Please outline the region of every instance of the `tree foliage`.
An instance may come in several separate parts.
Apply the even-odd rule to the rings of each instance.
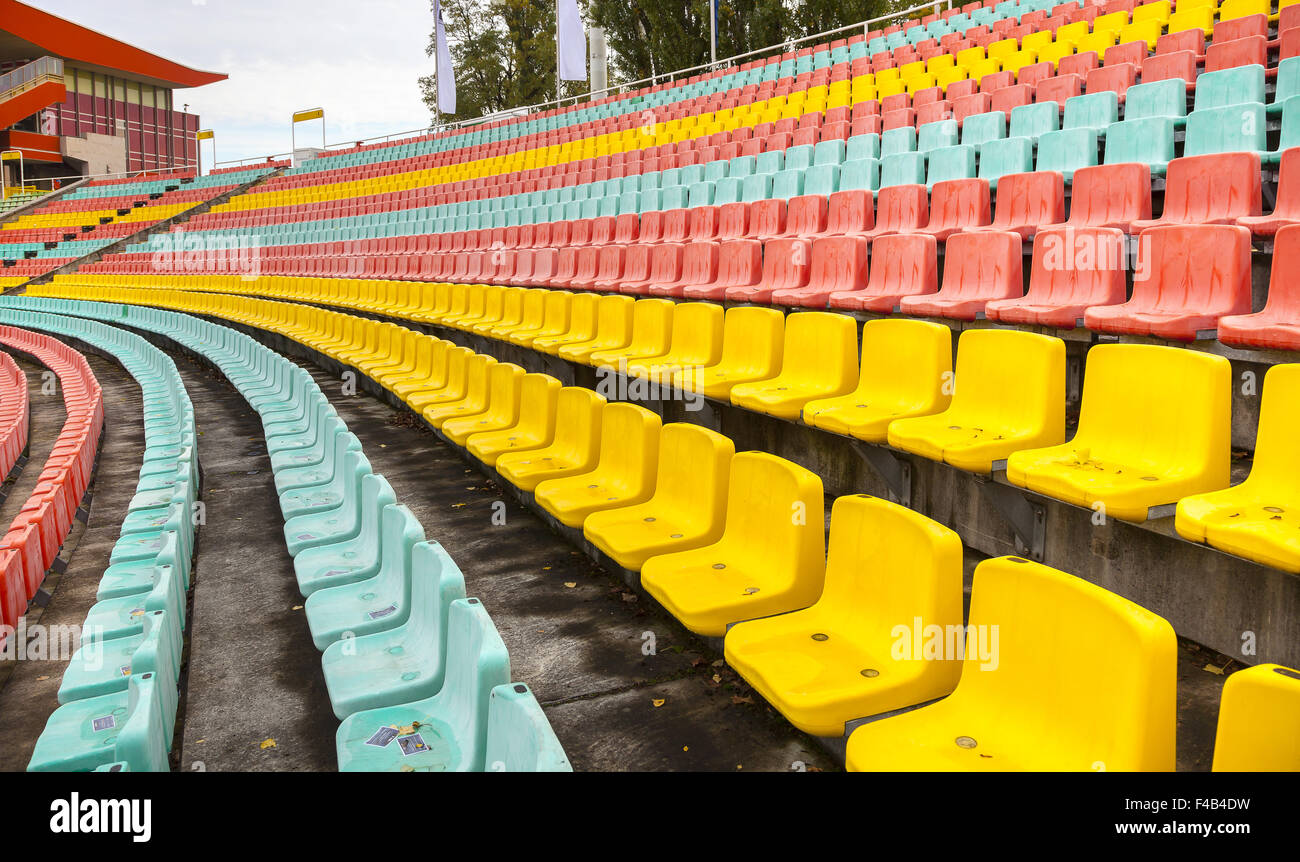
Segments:
[[[555,0],[444,0],[444,19],[456,72],[458,96],[457,115],[443,119],[462,119],[552,100],[556,93]],[[578,0],[587,27],[604,27],[609,48],[609,83],[636,81],[709,63],[709,0]],[[906,7],[904,0],[718,0],[718,57],[730,57],[872,18]],[[425,101],[432,113],[436,105],[435,77],[431,74],[419,80]],[[565,96],[587,92],[586,82],[565,82]],[[426,53],[432,58],[435,49],[432,31]]]

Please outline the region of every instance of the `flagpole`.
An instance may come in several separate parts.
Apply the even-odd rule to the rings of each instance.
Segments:
[[[555,7],[555,17],[556,25],[555,32],[556,36],[555,40],[556,44],[556,81],[557,109],[559,106],[559,102],[561,98],[561,91],[560,56],[559,23],[560,12],[559,11],[559,0],[556,0]]]
[[[435,7],[434,14],[435,19],[434,42],[435,74],[435,127],[441,127],[440,91],[441,87],[440,51],[438,45],[438,30],[441,23],[440,9]]]

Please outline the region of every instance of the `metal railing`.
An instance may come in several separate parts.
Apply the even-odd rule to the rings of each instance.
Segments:
[[[62,81],[64,73],[63,60],[54,57],[45,56],[0,75],[0,98],[5,98],[14,93],[25,90],[47,79]]]
[[[661,83],[670,83],[697,72],[715,70],[749,58],[787,52],[802,44],[817,41],[837,34],[861,31],[864,36],[870,31],[871,25],[911,18],[919,12],[933,11],[937,13],[953,9],[953,0],[932,0],[926,3],[859,22],[801,37],[711,62],[631,81],[614,83],[599,90],[590,90],[585,93],[507,109],[483,116],[427,126],[419,129],[330,144],[325,147],[326,151],[386,142],[488,123],[501,119],[518,117],[566,104],[575,104],[584,99],[590,100],[612,94],[617,94],[647,85],[655,86]],[[280,153],[275,155],[250,157],[214,163],[218,167],[240,166],[272,159],[292,158],[293,153]]]

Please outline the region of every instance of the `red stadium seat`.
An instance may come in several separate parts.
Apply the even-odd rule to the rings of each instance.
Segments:
[[[884,187],[878,192],[874,226],[865,234],[873,238],[886,234],[915,231],[927,224],[929,213],[929,200],[924,186],[919,184],[910,184]]]
[[[644,280],[624,280],[618,287],[619,293],[642,295],[647,295],[651,285],[674,283],[681,278],[684,244],[677,242],[664,242],[651,247],[649,267],[649,272]]]
[[[994,230],[1015,231],[1026,239],[1033,237],[1037,229],[1043,226],[1060,222],[1064,219],[1064,176],[1058,172],[1048,170],[1025,173],[1003,175],[999,181],[994,217],[989,227]]]
[[[1185,157],[1170,161],[1167,172],[1164,209],[1159,219],[1141,219],[1133,222],[1132,229],[1138,231],[1157,226],[1175,224],[1234,224],[1239,217],[1260,215],[1262,203],[1260,164],[1259,155],[1252,153],[1229,153]]]
[[[1116,228],[1059,227],[1039,231],[1035,236],[1029,288],[1026,296],[992,301],[985,306],[988,319],[1014,324],[1037,325],[1071,329],[1082,324],[1085,308],[1122,303],[1126,297],[1126,266],[1125,235]]]
[[[1289,148],[1282,153],[1275,205],[1273,211],[1267,216],[1262,215],[1244,216],[1237,218],[1236,223],[1251,230],[1253,234],[1260,236],[1269,236],[1275,234],[1282,228],[1292,224],[1300,224],[1300,148]]]
[[[954,234],[945,245],[945,263],[941,288],[937,294],[905,297],[899,302],[903,313],[917,316],[940,317],[971,321],[983,315],[986,303],[992,300],[1019,297],[1025,292],[1022,277],[1022,240],[1019,234],[1012,232],[984,231]]]
[[[1071,208],[1067,224],[1076,227],[1116,227],[1130,234],[1134,222],[1151,216],[1151,186],[1149,165],[1130,163],[1125,164],[1090,166],[1078,169],[1074,173],[1071,186]]]
[[[935,183],[930,196],[928,221],[924,227],[918,227],[917,231],[935,236],[939,241],[944,241],[953,234],[965,229],[990,224],[990,194],[988,180],[970,178],[943,181]]]
[[[1278,230],[1275,238],[1268,296],[1264,309],[1258,313],[1226,316],[1219,319],[1218,336],[1220,341],[1233,346],[1295,351],[1300,351],[1300,279],[1296,275],[1300,270],[1300,225],[1287,225]]]
[[[861,236],[851,237],[824,237],[814,240],[811,249],[812,263],[807,286],[773,291],[770,301],[774,304],[810,308],[825,308],[830,295],[836,292],[860,290],[866,286],[868,273],[868,240]]]
[[[683,284],[682,293],[683,298],[720,301],[724,299],[727,289],[749,287],[759,284],[762,276],[763,246],[760,241],[749,239],[736,239],[719,243],[717,278],[711,283]]]
[[[810,272],[810,252],[811,244],[810,240],[785,238],[771,240],[764,244],[762,276],[758,284],[745,287],[731,287],[726,289],[724,297],[727,301],[765,303],[769,302],[773,291],[807,286]]]
[[[1150,228],[1140,237],[1131,298],[1123,304],[1087,308],[1084,324],[1093,331],[1143,335],[1188,342],[1212,335],[1221,316],[1248,314],[1251,309],[1251,254],[1249,230],[1233,225],[1178,225]]]
[[[648,291],[650,295],[664,297],[682,297],[686,285],[703,285],[715,283],[718,275],[719,263],[719,244],[711,241],[686,243],[683,251],[680,278],[671,282],[651,282]]]
[[[833,292],[828,299],[830,308],[887,314],[895,311],[902,297],[933,294],[937,291],[937,241],[930,235],[912,233],[881,236],[872,243],[869,280],[863,289]]]

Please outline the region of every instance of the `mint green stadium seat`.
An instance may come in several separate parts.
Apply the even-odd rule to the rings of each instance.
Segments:
[[[142,592],[125,594],[98,601],[88,611],[82,627],[90,639],[110,640],[137,635],[143,632],[143,620],[146,613],[160,610],[176,621],[182,632],[185,626],[186,586],[179,566],[159,562],[150,571],[152,576],[151,585]]]
[[[1153,118],[1168,118],[1180,125],[1186,115],[1186,82],[1180,79],[1166,79],[1132,86],[1126,91],[1124,115],[1125,121],[1130,121]]]
[[[511,683],[493,688],[489,697],[485,761],[485,772],[573,772],[572,767],[557,737],[528,686],[522,683]]]
[[[178,700],[176,681],[178,669],[172,662],[168,649],[162,645],[163,626],[156,626],[133,654],[126,690],[73,701],[59,706],[51,715],[38,739],[27,769],[31,771],[90,771],[105,764],[121,760],[129,763],[132,771],[168,771],[167,752],[171,750]]]
[[[881,137],[881,144],[880,155],[882,159],[888,156],[900,153],[915,152],[917,148],[916,131],[912,126],[906,126],[885,131]]]
[[[955,179],[970,178],[976,176],[976,147],[965,145],[958,145],[931,150],[928,154],[927,185],[931,187],[937,182]]]
[[[1262,65],[1251,64],[1202,73],[1197,78],[1193,105],[1194,111],[1225,107],[1245,103],[1263,103],[1265,99],[1265,69]]]
[[[804,174],[804,180],[803,195],[813,195],[828,196],[838,190],[840,168],[839,164],[825,164],[823,165],[815,165],[807,169]]]
[[[411,560],[410,615],[405,622],[391,629],[336,641],[327,647],[322,657],[324,675],[334,713],[341,719],[361,710],[401,704],[436,694],[443,686],[448,612],[453,601],[466,598],[464,579],[458,567],[440,545],[423,541],[414,547]]]
[[[741,201],[747,203],[770,198],[773,184],[773,174],[755,174],[744,177],[741,186]]]
[[[741,179],[733,177],[724,177],[714,182],[713,204],[720,206],[725,204],[739,202],[741,193]]]
[[[756,160],[756,156],[738,156],[730,159],[728,176],[741,179],[755,173]]]
[[[778,150],[762,152],[755,157],[755,173],[761,175],[765,174],[770,175],[784,169],[785,157],[784,151]]]
[[[839,190],[859,190],[876,191],[880,186],[881,162],[876,159],[865,158],[846,161],[841,167]]]
[[[784,152],[782,170],[800,170],[805,169],[813,164],[814,149],[812,145],[801,145],[787,148]]]
[[[714,160],[705,164],[704,180],[714,181],[728,176],[729,160],[723,160]]]
[[[1195,110],[1187,116],[1186,134],[1184,144],[1184,156],[1240,152],[1254,152],[1262,155],[1267,152],[1265,116],[1265,106],[1257,101],[1204,110]]]
[[[178,620],[169,617],[166,611],[158,610],[141,614],[142,629],[139,633],[111,639],[94,639],[82,643],[68,662],[57,695],[59,704],[125,691],[136,662],[134,656],[141,649],[166,650],[168,666],[179,669],[182,644],[182,635]]]
[[[998,177],[1008,174],[1029,172],[1033,170],[1033,140],[1027,137],[1011,137],[987,142],[979,146],[978,177],[989,181],[990,189],[996,189]]]
[[[1300,146],[1300,97],[1292,97],[1283,107],[1278,150],[1265,153],[1261,157],[1263,164],[1275,165],[1280,162],[1282,153],[1289,148]]]
[[[1144,163],[1150,166],[1152,174],[1164,175],[1169,161],[1174,158],[1174,121],[1167,117],[1152,117],[1139,120],[1126,120],[1111,126],[1107,131],[1103,164]]]
[[[1062,130],[1081,129],[1089,129],[1098,134],[1104,134],[1110,125],[1118,121],[1118,94],[1113,91],[1104,91],[1095,93],[1076,96],[1066,99]],[[1040,148],[1043,141],[1040,135]]]
[[[1277,67],[1273,100],[1267,106],[1267,113],[1272,116],[1282,113],[1286,101],[1293,97],[1300,94],[1300,57],[1292,56],[1281,60]]]
[[[846,142],[841,140],[824,140],[815,145],[813,162],[814,166],[839,165],[845,160]]]
[[[771,197],[777,199],[787,199],[804,194],[804,169],[781,170],[772,176],[772,184]]]
[[[283,491],[279,498],[281,511],[286,521],[296,516],[336,509],[342,505],[345,493],[344,489],[350,483],[359,484],[363,476],[372,472],[368,461],[360,451],[360,443],[349,431],[336,436],[335,456],[331,461],[329,473],[325,480],[312,485],[302,485]]]
[[[392,628],[405,622],[410,614],[411,552],[414,546],[425,539],[422,527],[405,506],[394,505],[384,508],[381,518],[380,547],[380,563],[377,573],[364,580],[316,590],[306,600],[305,608],[314,644],[322,651],[349,632],[355,637]]]
[[[918,129],[916,147],[917,152],[927,152],[938,148],[954,146],[958,144],[958,126],[955,120],[948,119],[924,124]]]
[[[388,485],[383,478],[375,474],[367,474],[357,483],[346,483],[343,489],[343,499],[338,507],[321,512],[301,515],[287,520],[283,529],[286,546],[291,556],[295,558],[306,549],[335,544],[355,539],[359,536],[369,517],[371,528],[377,531],[378,514],[382,506],[396,501],[389,499],[377,502],[383,495],[379,492]],[[391,487],[386,496],[391,497]],[[374,507],[367,511],[366,506]]]
[[[686,188],[679,186],[672,186],[660,191],[660,203],[659,208],[666,211],[668,210],[681,209],[687,207],[688,193]]]
[[[1017,106],[1011,110],[1008,138],[1026,137],[1036,140],[1042,134],[1059,129],[1059,109],[1055,102],[1048,101]]]
[[[1098,150],[1097,132],[1091,128],[1069,128],[1042,135],[1039,140],[1036,167],[1037,171],[1057,171],[1063,175],[1067,183],[1071,182],[1075,170],[1097,164]]]
[[[1006,138],[1006,114],[1000,110],[986,113],[977,114],[966,117],[962,125],[961,144],[966,145],[977,146],[986,142]]]
[[[877,160],[880,156],[881,144],[881,136],[873,133],[851,136],[845,143],[845,150],[844,161],[868,158]]]
[[[339,771],[397,771],[460,772],[485,770],[488,715],[491,690],[511,680],[508,653],[482,604],[475,598],[454,601],[448,613],[447,655],[445,681],[438,694],[412,703],[357,712],[344,719],[335,736]]]
[[[926,155],[918,152],[904,152],[884,156],[880,162],[880,188],[909,184],[924,184],[926,176]]]

